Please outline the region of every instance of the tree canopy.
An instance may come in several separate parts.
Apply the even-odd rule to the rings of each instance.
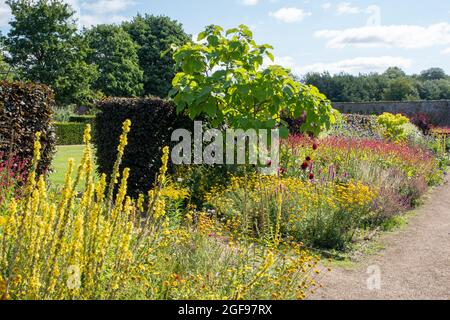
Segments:
[[[91,89],[90,85],[97,76],[97,72],[95,66],[86,63],[88,48],[84,40],[77,32],[76,22],[74,18],[74,12],[68,4],[57,0],[38,0],[34,1],[20,0],[11,0],[6,2],[10,7],[14,19],[9,23],[11,27],[6,40],[10,57],[9,61],[17,70],[20,78],[49,85],[55,90],[57,102],[61,104],[75,103],[84,104],[92,100],[94,93]]]
[[[397,67],[391,67],[381,74],[376,73],[366,74],[361,74],[357,76],[343,73],[332,75],[329,73],[309,73],[301,80],[305,83],[314,85],[332,101],[341,102],[385,101],[386,100],[394,101],[411,100],[434,100],[449,99],[450,95],[450,78],[441,68],[431,68],[422,72],[417,75],[407,75],[404,71]]]
[[[171,88],[171,82],[176,72],[175,66],[175,62],[170,55],[161,56],[172,44],[177,45],[182,45],[192,40],[190,36],[184,32],[182,25],[176,21],[164,16],[145,15],[137,15],[132,21],[123,23],[124,29],[130,34],[132,38],[139,46],[138,54],[140,66],[144,73],[144,94],[162,97],[166,97]]]
[[[134,42],[129,34],[124,31],[122,27],[114,25],[99,25],[85,32],[87,42],[91,50],[88,55],[87,60],[90,64],[96,64],[99,74],[98,79],[94,82],[93,87],[108,96],[140,96],[143,92],[143,71],[140,69],[138,55],[138,45]]]
[[[214,126],[224,122],[231,127],[244,129],[253,128],[262,128],[271,129],[280,124],[281,136],[286,136],[288,132],[285,124],[281,119],[281,113],[294,118],[298,118],[305,114],[306,120],[302,127],[304,131],[317,133],[331,125],[335,120],[335,113],[326,97],[314,87],[302,84],[294,80],[287,69],[276,65],[264,67],[264,61],[268,59],[273,61],[272,46],[265,44],[259,45],[254,42],[252,32],[244,25],[225,31],[220,26],[211,26],[199,34],[196,43],[191,42],[176,49],[174,58],[180,70],[173,80],[173,89],[171,93],[177,106],[178,113],[186,109],[192,119],[203,113],[209,116]]]

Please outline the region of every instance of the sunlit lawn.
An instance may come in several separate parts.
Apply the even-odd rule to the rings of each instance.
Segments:
[[[75,162],[75,168],[77,168],[81,160],[84,146],[82,145],[77,145],[73,146],[58,146],[57,151],[55,157],[53,161],[53,172],[51,173],[49,178],[52,185],[56,187],[61,186],[64,182],[65,173],[66,173],[68,159],[73,158]],[[75,171],[72,176],[74,178],[76,174]]]

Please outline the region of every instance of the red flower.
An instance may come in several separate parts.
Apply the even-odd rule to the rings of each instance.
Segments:
[[[308,162],[312,160],[310,156],[307,156],[306,159],[307,163]]]
[[[301,165],[302,170],[306,170],[309,166],[309,165],[306,161],[302,163],[304,164]]]
[[[267,161],[267,166],[271,166],[272,165],[272,161],[270,160]]]
[[[318,148],[318,144],[316,143],[314,143],[312,147],[314,149],[312,150],[317,150]]]
[[[314,175],[312,172],[309,176],[309,179],[312,180],[314,179]]]

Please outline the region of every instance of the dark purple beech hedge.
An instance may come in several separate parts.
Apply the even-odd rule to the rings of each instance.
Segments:
[[[56,138],[52,120],[54,101],[54,93],[48,86],[39,84],[31,83],[0,81],[0,153],[5,157],[13,156],[29,163],[33,155],[33,149],[36,132],[41,132],[41,142],[42,146],[41,157],[38,167],[38,173],[45,173],[50,167],[55,151]]]
[[[153,98],[106,98],[97,104],[99,111],[95,120],[95,139],[98,170],[101,173],[111,174],[117,154],[117,146],[119,142],[119,137],[122,132],[122,124],[126,119],[130,119],[132,123],[130,132],[128,136],[128,141],[121,166],[121,170],[127,167],[131,169],[128,185],[129,192],[135,197],[138,193],[146,194],[153,185],[161,164],[162,149],[165,145],[172,147],[171,136],[174,130],[180,128],[192,130],[194,122],[184,115],[177,115],[175,106],[173,102],[151,97]]]

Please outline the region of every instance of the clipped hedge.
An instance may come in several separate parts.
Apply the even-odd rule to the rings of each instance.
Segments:
[[[95,115],[73,115],[69,117],[69,122],[81,123],[88,124],[93,124],[95,121]]]
[[[131,171],[128,187],[132,195],[140,193],[146,193],[152,186],[161,164],[162,147],[167,145],[172,146],[171,137],[172,131],[178,128],[193,129],[193,121],[186,117],[177,115],[175,106],[172,102],[154,98],[107,98],[99,103],[97,107],[101,111],[96,115],[95,128],[95,139],[98,169],[100,173],[111,173],[117,154],[117,146],[122,129],[122,124],[126,119],[130,119],[132,123],[131,130],[128,137],[128,142],[123,159],[121,169],[128,167]]]
[[[54,93],[49,87],[40,84],[17,82],[0,81],[0,151],[6,156],[12,153],[21,159],[30,162],[33,155],[33,149],[36,132],[41,132],[41,142],[42,146],[41,157],[38,168],[38,173],[45,173],[50,166],[54,155],[56,138],[52,123],[52,119],[54,104]]]
[[[87,125],[83,123],[69,122],[59,122],[55,123],[57,142],[58,145],[78,145],[83,144],[83,138],[84,130]]]

